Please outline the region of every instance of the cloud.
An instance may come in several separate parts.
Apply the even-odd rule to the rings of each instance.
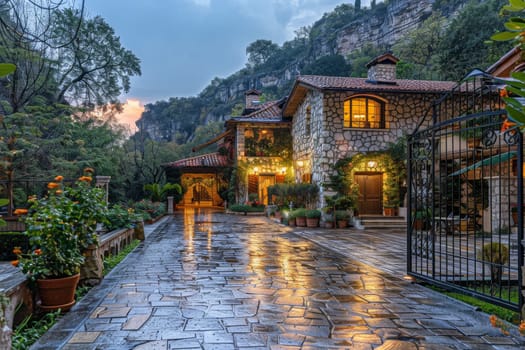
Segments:
[[[135,122],[139,119],[141,115],[144,110],[144,106],[142,104],[140,100],[134,99],[127,99],[125,104],[123,106],[123,112],[117,115],[116,117],[120,124],[122,124],[132,133],[136,131],[137,129]]]

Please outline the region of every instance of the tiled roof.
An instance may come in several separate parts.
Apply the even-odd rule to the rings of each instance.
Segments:
[[[389,82],[374,83],[365,78],[342,77],[330,76],[305,75],[297,77],[297,83],[303,83],[319,89],[338,89],[377,91],[389,91],[412,92],[444,92],[449,91],[458,84],[456,82],[442,81],[416,80],[397,79]]]
[[[257,110],[249,114],[237,117],[232,118],[227,122],[280,122],[282,119],[282,108],[283,100],[272,101],[266,102],[259,106]]]
[[[172,168],[210,168],[227,167],[231,165],[229,161],[227,156],[216,153],[210,153],[188,158],[182,159],[169,163],[163,164],[163,167]]]

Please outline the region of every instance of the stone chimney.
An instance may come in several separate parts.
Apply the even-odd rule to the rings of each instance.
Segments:
[[[366,66],[368,69],[368,81],[374,83],[380,83],[395,84],[396,76],[396,64],[400,60],[391,53],[389,52],[377,57],[368,63]]]
[[[260,91],[253,89],[251,89],[245,92],[245,109],[248,110],[252,110],[257,109],[259,105],[259,101],[261,93]]]

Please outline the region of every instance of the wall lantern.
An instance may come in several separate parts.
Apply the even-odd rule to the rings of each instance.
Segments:
[[[372,168],[372,169],[377,167],[377,165],[378,165],[376,161],[368,161],[367,164],[368,168]]]
[[[297,166],[300,168],[302,168],[304,166],[304,162],[302,160],[298,160],[297,162]]]
[[[281,174],[285,175],[283,174],[285,174],[287,169],[284,167],[282,168],[281,169]]]
[[[256,175],[259,171],[259,168],[258,167],[254,167],[253,170]]]

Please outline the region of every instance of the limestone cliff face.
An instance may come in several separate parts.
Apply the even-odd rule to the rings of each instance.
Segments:
[[[384,15],[363,18],[344,27],[337,33],[336,46],[336,53],[346,56],[353,51],[361,48],[366,43],[371,43],[388,46],[400,39],[406,33],[414,29],[432,13],[433,0],[395,0],[390,2]]]

